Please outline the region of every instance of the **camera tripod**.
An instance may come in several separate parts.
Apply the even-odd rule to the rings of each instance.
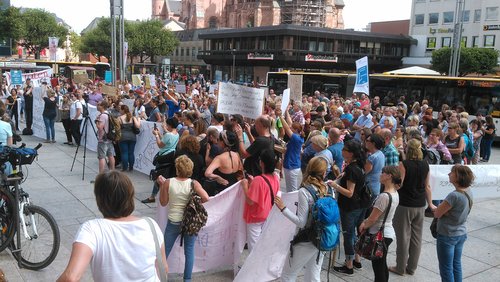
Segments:
[[[97,132],[89,116],[85,116],[83,121],[83,125],[80,136],[83,137],[83,141],[81,137],[79,144],[77,144],[77,146],[70,171],[73,171],[73,169],[78,152],[81,145],[82,141],[84,142],[83,165],[82,176],[82,180],[84,180],[85,172],[86,159],[87,143],[87,128],[89,123],[97,139]]]

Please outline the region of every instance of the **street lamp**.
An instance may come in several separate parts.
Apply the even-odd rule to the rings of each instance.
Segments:
[[[235,55],[236,49],[232,49],[232,53],[231,51],[233,57],[232,72],[231,76],[234,84],[235,80]]]

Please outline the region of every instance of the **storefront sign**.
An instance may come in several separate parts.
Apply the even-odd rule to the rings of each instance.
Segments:
[[[452,28],[440,28],[436,29],[434,28],[430,28],[429,32],[430,34],[441,33],[453,33],[454,31],[454,29]]]
[[[496,30],[500,30],[500,25],[484,25],[483,27],[483,31]]]
[[[338,59],[338,57],[337,56],[321,55],[317,55],[307,54],[305,57],[305,61],[308,62],[324,62],[337,63]]]
[[[3,67],[8,68],[34,68],[36,67],[36,63],[22,62],[5,62]]]
[[[250,60],[274,60],[274,54],[260,53],[250,53],[247,55],[247,59]]]

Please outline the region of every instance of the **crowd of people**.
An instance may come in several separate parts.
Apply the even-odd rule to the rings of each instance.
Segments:
[[[187,86],[187,93],[176,93],[175,85],[159,80],[153,88],[135,87],[125,82],[113,96],[103,95],[100,82],[76,85],[60,80],[60,84],[46,90],[44,118],[47,129],[47,142],[54,142],[53,122],[55,105],[59,108],[67,139],[66,144],[81,144],[80,128],[87,103],[96,106],[99,112],[97,120],[99,171],[105,174],[106,164],[112,170],[116,161],[123,171],[134,170],[135,129],[144,121],[156,122],[162,129],[156,127],[153,131],[159,151],[155,159],[156,170],[162,173],[154,183],[151,195],[143,203],[155,203],[158,192],[161,205],[170,204],[169,216],[164,239],[167,258],[179,231],[179,222],[192,187],[204,202],[241,180],[244,191],[248,247],[251,251],[262,232],[262,228],[274,203],[299,229],[311,224],[310,211],[313,199],[302,187],[311,186],[322,196],[330,186],[335,192],[340,212],[345,262],[333,270],[345,275],[355,275],[354,270],[362,268],[362,260],[353,250],[359,232],[374,232],[380,228],[383,216],[388,208],[384,232],[387,247],[396,239],[396,265],[388,268],[385,257],[372,263],[376,281],[388,281],[389,271],[399,275],[413,275],[417,270],[422,240],[424,215],[440,218],[437,252],[443,281],[455,281],[461,276],[460,255],[466,236],[465,222],[467,217],[463,193],[471,194],[469,187],[475,177],[466,165],[489,162],[491,147],[496,132],[492,117],[477,115],[476,119],[469,121],[469,115],[461,105],[442,105],[440,109],[433,109],[426,100],[409,102],[402,95],[396,105],[382,105],[378,96],[371,98],[363,93],[355,93],[350,97],[317,91],[287,106],[284,113],[281,109],[281,97],[269,89],[262,115],[253,121],[238,114],[224,115],[216,111],[217,91],[210,91],[210,85],[200,78]],[[306,241],[295,244],[283,271],[282,281],[293,281],[304,266],[307,281],[319,281],[323,252],[317,259],[315,246]],[[461,194],[451,194],[442,202],[432,201],[429,164],[454,164],[449,180]],[[286,207],[280,197],[280,178],[284,179],[285,192],[299,191],[298,212],[294,213]],[[190,281],[194,260],[194,237],[185,239],[185,281]],[[119,117],[122,135],[118,143],[106,139],[108,116]],[[365,185],[371,192],[370,206],[362,204],[360,194]],[[15,103],[7,102],[7,112],[17,120]],[[11,90],[8,102],[22,91],[25,96],[29,90]],[[134,99],[133,109],[123,105],[121,99]]]

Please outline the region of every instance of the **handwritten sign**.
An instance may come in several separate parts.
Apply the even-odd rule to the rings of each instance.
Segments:
[[[89,79],[88,76],[87,72],[84,70],[74,70],[73,73],[73,81],[76,83],[87,83]]]
[[[141,75],[137,74],[133,75],[132,76],[132,82],[133,86],[141,86],[142,82],[141,77]]]
[[[113,86],[107,85],[102,85],[102,93],[107,95],[110,96],[115,96],[117,92],[116,93],[117,89],[117,88]]]
[[[244,117],[255,119],[262,115],[264,100],[264,90],[260,89],[243,86],[235,84],[225,83],[219,83],[219,93],[217,105],[217,111],[226,114],[240,114]]]
[[[182,94],[186,94],[186,85],[182,84],[176,84],[175,86],[176,90],[174,90],[178,93]]]
[[[288,87],[290,90],[290,99],[294,101],[300,101],[302,100],[303,82],[303,75],[288,75]]]

